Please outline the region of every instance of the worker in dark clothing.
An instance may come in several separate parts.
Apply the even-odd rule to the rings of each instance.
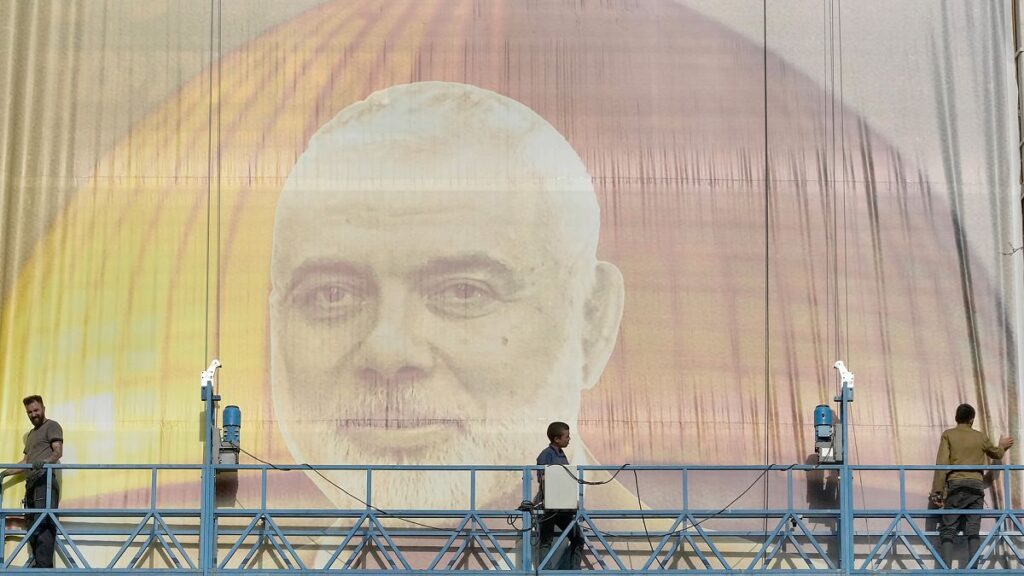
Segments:
[[[556,526],[562,531],[571,530],[567,537],[569,545],[568,551],[561,559],[547,564],[559,570],[579,570],[582,563],[582,555],[583,539],[578,525],[574,524],[575,513],[567,510],[546,510],[539,524],[539,543],[536,562],[540,564],[548,553],[554,540],[554,530]],[[551,422],[546,430],[550,444],[537,457],[537,465],[544,466],[563,464],[568,466],[569,462],[563,450],[570,443],[570,426],[563,422]],[[544,497],[544,470],[538,470],[538,478],[540,489],[533,503],[540,504]]]
[[[962,404],[957,407],[955,416],[957,427],[943,431],[936,459],[936,465],[987,465],[990,458],[1001,459],[1006,451],[1014,445],[1014,439],[1008,436],[1000,438],[998,446],[992,444],[987,435],[973,428],[976,411],[970,404]],[[985,486],[982,472],[971,470],[936,470],[930,500],[948,510],[979,510],[983,508]],[[981,519],[980,515],[942,514],[940,526],[941,556],[947,567],[951,567],[954,537],[962,530],[968,542],[968,561],[976,554],[980,541],[979,535]]]
[[[32,470],[10,469],[0,472],[0,481],[5,477],[25,473],[26,479],[25,486],[26,490],[25,507],[29,509],[53,508],[57,508],[60,494],[59,475],[55,474],[49,479],[49,489],[45,465],[59,463],[63,453],[63,431],[59,423],[46,417],[43,401],[39,395],[32,395],[23,399],[26,414],[33,426],[26,436],[23,457],[19,464],[32,464]],[[29,543],[32,551],[31,568],[53,568],[56,527],[50,517],[44,517],[29,537]],[[28,529],[31,529],[37,518],[38,514],[27,514]]]

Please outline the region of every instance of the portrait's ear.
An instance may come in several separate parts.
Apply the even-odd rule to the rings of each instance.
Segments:
[[[583,388],[589,388],[595,385],[601,376],[615,346],[622,316],[624,299],[624,282],[620,270],[611,263],[601,261],[597,263],[594,282],[585,307],[584,318],[583,351],[584,355],[583,380]]]

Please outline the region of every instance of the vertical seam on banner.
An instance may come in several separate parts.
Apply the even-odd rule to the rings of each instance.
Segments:
[[[222,184],[222,140],[221,136],[222,116],[222,68],[223,54],[222,50],[223,28],[223,0],[215,0],[217,7],[217,22],[216,27],[217,49],[217,102],[216,106],[217,112],[216,199],[216,214],[217,218],[216,237],[216,274],[215,325],[215,354],[219,356],[220,350],[222,298],[221,288],[222,284],[221,279],[222,257],[221,247],[222,231],[222,196],[221,192]]]
[[[204,357],[201,364],[205,365],[209,360],[210,293],[212,236],[213,158],[213,123],[214,101],[213,81],[214,67],[214,39],[216,22],[215,15],[216,0],[210,0],[209,64],[208,73],[208,121],[207,182],[207,221],[204,323]],[[209,518],[211,501],[208,489],[210,482],[209,476],[212,471],[204,455],[202,478],[203,480],[200,538],[200,565],[203,575],[209,574],[211,568],[215,563],[212,558],[213,554],[209,539],[215,537],[210,531],[210,522]],[[206,410],[213,410],[212,405],[208,401]],[[211,414],[206,414],[207,422],[211,421]],[[205,441],[210,441],[208,436]]]
[[[822,1],[823,16],[822,31],[822,75],[821,79],[823,99],[822,118],[823,133],[822,138],[822,151],[821,158],[822,168],[821,191],[828,207],[829,194],[834,185],[834,159],[829,145],[832,139],[832,133],[833,125],[831,117],[830,106],[834,104],[831,86],[826,90],[825,84],[830,72],[829,58],[832,54],[830,42],[831,38],[831,0]],[[830,349],[832,326],[832,320],[830,315],[832,294],[831,289],[831,255],[828,249],[830,240],[829,229],[825,220],[825,256],[826,260],[824,268],[826,278],[825,295],[825,312],[826,330],[824,334],[825,344],[825,357],[821,359],[825,366],[831,363]],[[833,161],[830,166],[830,157]]]
[[[847,365],[853,365],[853,360],[850,355],[849,318],[849,270],[848,263],[849,259],[848,240],[848,190],[849,178],[843,177],[842,184],[842,194],[843,204],[842,208],[843,242],[842,250],[843,260],[843,302],[842,345]],[[842,0],[838,0],[839,5],[838,26],[839,56],[839,84],[840,102],[845,104],[842,32]],[[851,424],[848,428],[850,438],[846,441],[854,447],[854,456],[857,465],[861,463],[859,456],[859,445],[856,441],[855,429],[851,418]],[[844,170],[846,156],[845,115],[840,114],[840,141]],[[866,502],[866,491],[859,472],[855,478],[851,477],[851,484],[859,484],[862,502]],[[837,300],[837,339],[839,332],[839,305]],[[851,417],[853,406],[851,402],[847,407],[847,416]],[[869,530],[868,518],[864,518],[865,532]]]
[[[762,0],[763,68],[764,126],[764,191],[765,263],[765,304],[764,353],[765,357],[764,368],[764,415],[765,434],[764,455],[766,469],[764,487],[764,507],[767,513],[769,501],[770,474],[767,468],[770,461],[770,438],[771,434],[770,417],[771,402],[770,397],[770,296],[770,206],[769,182],[770,172],[769,164],[768,97],[767,44],[767,0]],[[766,513],[764,521],[765,542],[768,536],[768,518]],[[766,565],[768,558],[766,554],[764,560]]]
[[[842,327],[843,333],[842,346],[845,350],[844,355],[847,365],[853,365],[850,356],[849,317],[848,245],[847,206],[848,183],[849,179],[844,176],[842,183],[842,193],[843,203],[842,207],[843,239],[842,253],[843,257],[843,320]],[[843,62],[842,29],[842,11],[841,0],[839,0],[838,30],[839,52],[839,82],[840,102],[845,103]],[[843,165],[845,170],[846,149],[845,126],[845,115],[840,115],[840,134],[841,156],[843,160]],[[839,331],[839,306],[837,301],[837,339]],[[840,348],[837,344],[837,353]]]
[[[827,282],[826,287],[827,300],[826,315],[828,323],[835,330],[829,329],[826,336],[832,341],[828,344],[834,352],[828,362],[835,361],[840,356],[839,341],[838,265],[837,203],[838,197],[837,189],[840,167],[845,170],[845,162],[841,156],[837,163],[836,154],[837,149],[836,138],[836,96],[835,63],[836,7],[835,0],[829,0],[828,56],[829,60],[829,78],[828,99],[830,106],[828,112],[831,167],[830,177],[825,194],[829,201],[832,213],[831,227],[826,225],[827,233],[826,251],[828,262],[826,269]],[[837,387],[837,394],[841,394],[841,387]]]
[[[203,364],[209,361],[210,349],[211,277],[216,273],[215,296],[213,304],[213,312],[216,316],[214,323],[216,334],[215,348],[219,352],[221,291],[220,286],[221,196],[221,79],[222,35],[221,31],[222,7],[220,0],[210,0],[210,26],[209,43],[210,59],[208,71],[208,140],[207,211],[206,263],[205,280],[204,329],[204,353]],[[215,89],[214,76],[216,70],[216,107],[214,103]],[[214,129],[214,116],[216,108],[216,133]],[[214,157],[214,141],[216,135],[216,157]],[[217,256],[216,261],[213,260],[214,250]],[[216,229],[214,232],[214,218],[216,218]],[[216,191],[214,187],[214,178],[216,178]]]
[[[826,313],[832,315],[834,356],[830,361],[839,360],[841,353],[841,337],[839,285],[839,217],[839,187],[845,187],[845,147],[842,128],[837,128],[837,123],[843,123],[843,108],[837,112],[836,68],[837,34],[842,35],[837,21],[841,16],[841,5],[835,0],[830,0],[830,56],[831,60],[830,73],[830,82],[832,154],[832,184],[830,188],[832,213],[830,254],[831,264],[828,271],[831,275],[831,282],[828,288],[831,298],[832,306]],[[840,107],[844,107],[844,103],[841,92],[838,101]],[[837,49],[841,57],[841,38]],[[839,132],[839,144],[835,141]],[[840,13],[837,19],[837,9]]]
[[[205,277],[204,332],[204,354],[201,362],[205,365],[209,358],[209,324],[210,302],[209,294],[210,284],[212,213],[212,190],[213,164],[212,159],[213,137],[213,79],[214,29],[215,24],[214,15],[215,0],[210,0],[210,15],[209,48],[210,60],[208,72],[208,150],[207,167],[208,171],[207,178],[207,215]]]

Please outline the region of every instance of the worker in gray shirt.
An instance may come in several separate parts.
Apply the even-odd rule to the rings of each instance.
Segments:
[[[31,509],[47,508],[47,475],[43,465],[59,463],[63,450],[63,430],[58,422],[45,418],[45,408],[42,398],[36,394],[22,399],[27,415],[33,426],[26,436],[23,457],[19,464],[32,464],[32,470],[16,469],[8,469],[0,472],[0,478],[26,473],[26,488],[25,507]],[[32,552],[32,561],[30,566],[34,568],[53,568],[56,527],[49,517],[44,517],[38,526],[30,533],[29,542]],[[58,475],[55,473],[50,483],[49,504],[52,509],[58,507],[60,488]],[[34,514],[27,514],[28,527],[30,530],[38,517]]]

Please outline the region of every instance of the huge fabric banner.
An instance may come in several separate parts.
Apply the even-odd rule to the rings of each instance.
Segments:
[[[217,392],[243,412],[243,449],[279,463],[531,464],[544,446],[547,422],[563,420],[573,428],[572,460],[577,463],[803,463],[813,450],[812,410],[837,394],[833,362],[842,359],[858,377],[849,450],[854,463],[929,463],[960,402],[978,407],[978,427],[994,437],[1019,431],[1020,212],[1009,8],[1003,2],[772,2],[369,0],[274,2],[188,0],[173,2],[5,2],[0,13],[9,30],[0,55],[2,221],[1,461],[20,459],[24,396],[39,393],[64,429],[67,463],[188,463],[201,459],[199,374],[215,356],[223,362]],[[148,475],[98,476],[67,474],[64,502],[135,502],[149,486]],[[380,479],[374,493],[380,506],[445,505],[458,494],[425,478]],[[345,497],[320,480],[296,473],[286,480],[295,499],[341,502]],[[498,507],[518,503],[517,482],[481,480],[478,497]],[[749,480],[720,478],[697,491],[716,502],[727,502]],[[883,498],[892,485],[862,477],[863,492]]]

